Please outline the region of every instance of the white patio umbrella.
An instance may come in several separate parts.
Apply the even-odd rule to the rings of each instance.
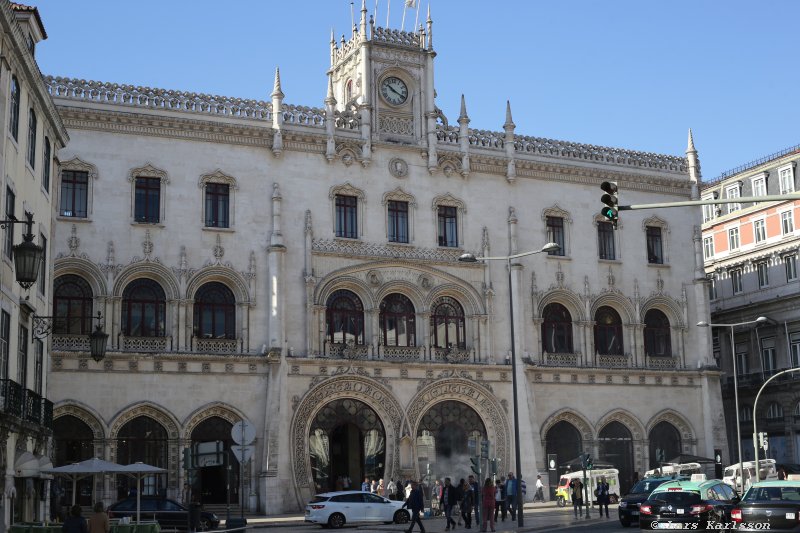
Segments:
[[[121,472],[124,466],[97,458],[92,458],[80,462],[49,469],[43,470],[41,472],[65,477],[72,480],[73,487],[72,496],[72,505],[76,504],[77,480],[86,477],[98,474],[113,473]]]
[[[140,523],[140,495],[141,491],[139,489],[140,481],[143,476],[167,472],[165,469],[145,464],[141,462],[137,462],[132,464],[124,466],[121,466],[117,473],[122,473],[130,476],[136,479],[136,511],[136,522]]]

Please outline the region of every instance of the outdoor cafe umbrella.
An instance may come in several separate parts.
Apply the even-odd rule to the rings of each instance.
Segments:
[[[136,522],[140,523],[140,481],[143,476],[167,472],[165,469],[145,464],[141,462],[137,462],[132,464],[124,466],[120,466],[116,472],[125,474],[136,479]]]
[[[44,473],[58,475],[72,480],[73,489],[72,492],[72,505],[76,504],[77,480],[97,474],[114,473],[121,472],[124,466],[97,458],[92,458],[80,462],[41,471]]]

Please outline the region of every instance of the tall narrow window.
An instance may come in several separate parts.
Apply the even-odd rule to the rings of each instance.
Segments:
[[[345,343],[350,342],[360,345],[364,344],[364,315],[363,304],[357,295],[347,290],[336,290],[328,299],[326,303],[326,312],[327,340],[332,343]]]
[[[612,223],[601,221],[597,223],[598,237],[599,259],[616,260],[615,253],[614,231]]]
[[[759,177],[752,180],[753,196],[766,196],[766,181],[763,177]]]
[[[6,218],[12,220],[16,220],[15,211],[15,193],[9,188],[6,189]],[[14,225],[10,224],[5,227],[5,241],[4,252],[9,259],[12,259],[13,251],[13,231]]]
[[[715,218],[716,208],[715,204],[702,205],[703,218],[703,222],[709,222]],[[701,198],[704,200],[711,200],[715,199],[715,195],[710,195],[712,196],[708,196]]]
[[[604,306],[598,309],[595,315],[595,349],[598,354],[605,355],[623,355],[622,322],[620,316],[612,307]]]
[[[791,363],[792,367],[796,367],[800,366],[800,333],[791,333],[790,338]]]
[[[766,261],[761,262],[757,263],[757,268],[758,280],[759,288],[763,288],[769,286],[769,267]]]
[[[650,356],[671,356],[671,329],[669,321],[665,314],[661,311],[656,309],[651,309],[646,313],[644,321],[645,325],[644,329],[645,349],[646,354]]]
[[[775,337],[761,338],[761,355],[763,371],[764,371],[766,375],[772,375],[776,369],[776,360]]]
[[[219,282],[212,282],[202,285],[195,295],[194,314],[194,336],[200,338],[235,339],[235,316],[236,302],[232,291],[225,285]]]
[[[739,228],[732,228],[728,230],[728,238],[729,250],[734,250],[738,249],[740,244],[739,233]]]
[[[388,296],[381,302],[379,318],[382,336],[383,346],[416,346],[415,334],[416,330],[415,321],[415,310],[413,304],[406,296],[396,293]]]
[[[145,177],[137,177],[135,181],[135,218],[136,222],[149,223],[158,223],[160,220],[160,195],[161,181],[159,178]]]
[[[455,348],[464,349],[466,346],[465,337],[465,319],[463,309],[459,303],[455,299],[448,297],[442,297],[434,304],[431,315],[431,341],[434,346],[440,348]]]
[[[52,162],[51,146],[49,138],[45,136],[44,143],[43,157],[42,178],[42,186],[45,190],[45,191],[49,192],[50,181],[50,177]]]
[[[713,237],[705,237],[703,241],[704,259],[711,259],[714,255],[714,248]]]
[[[740,342],[735,344],[736,361],[737,367],[737,371],[738,375],[745,375],[749,373],[749,361],[748,344],[744,342]]]
[[[347,238],[358,239],[358,230],[357,207],[358,198],[354,196],[336,195],[335,202],[336,225],[335,230],[337,237]]]
[[[122,329],[124,335],[138,337],[165,337],[165,323],[166,315],[165,306],[166,298],[162,287],[155,281],[145,278],[140,278],[130,283],[123,292],[122,309]]]
[[[48,270],[47,265],[47,240],[45,236],[40,233],[39,240],[39,244],[42,248],[41,264],[39,270],[38,285],[39,294],[46,295],[47,279]]]
[[[767,412],[767,416],[766,416],[768,420],[778,420],[784,417],[783,410],[781,405],[777,402],[772,402],[768,405]]]
[[[713,300],[717,299],[716,279],[715,277],[711,277],[708,281],[708,290],[709,300]]]
[[[662,228],[654,226],[647,226],[646,231],[647,250],[648,258],[648,263],[653,264],[664,264],[663,252],[662,233]]]
[[[10,116],[9,129],[15,141],[18,141],[20,105],[21,97],[21,92],[18,80],[15,76],[12,75],[10,96],[11,100],[10,105]]]
[[[35,168],[36,154],[37,124],[37,117],[32,107],[29,111],[29,126],[28,141],[27,160],[31,168]]]
[[[787,193],[794,192],[794,176],[793,167],[794,166],[790,165],[786,167],[779,170],[779,177],[780,193],[783,194]]]
[[[9,378],[9,363],[10,341],[10,329],[11,317],[9,313],[5,311],[0,311],[0,379],[4,380]]]
[[[729,199],[741,198],[740,189],[739,184],[726,188],[726,197]],[[728,206],[727,210],[729,214],[730,213],[741,209],[741,203],[728,203],[727,206]]]
[[[408,215],[409,207],[408,202],[390,200],[388,203],[388,237],[390,242],[405,243],[409,243],[409,230],[408,232],[409,223]]]
[[[754,238],[756,243],[764,242],[766,239],[766,225],[764,219],[760,219],[753,222]]]
[[[28,329],[24,326],[20,324],[18,334],[18,362],[17,381],[23,388],[27,388],[28,362]]]
[[[438,206],[437,212],[438,220],[438,245],[448,247],[458,247],[457,220],[457,208],[452,206]]]
[[[565,241],[564,220],[562,217],[550,216],[546,216],[547,236],[547,242],[553,242],[559,245],[559,249],[548,252],[548,255],[552,255],[565,256]]]
[[[792,254],[784,257],[783,259],[785,270],[787,282],[792,281],[797,279],[797,254]]]
[[[567,309],[563,305],[556,303],[551,303],[546,306],[543,312],[542,335],[543,347],[543,351],[549,353],[573,353],[572,322],[571,315]]]
[[[743,291],[742,280],[742,273],[741,269],[734,269],[730,271],[730,276],[732,287],[732,291],[734,295],[741,293]]]
[[[207,183],[205,189],[205,227],[229,228],[229,185],[218,183]]]
[[[794,230],[793,217],[793,211],[786,211],[781,213],[781,221],[782,235],[792,234]]]
[[[34,339],[35,355],[34,382],[34,390],[37,394],[42,395],[43,385],[44,343],[39,339]]]
[[[88,172],[84,171],[78,171],[64,170],[62,173],[61,184],[60,215],[66,217],[87,218],[88,193]]]

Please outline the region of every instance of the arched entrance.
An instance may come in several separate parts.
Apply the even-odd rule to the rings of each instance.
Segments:
[[[448,400],[437,403],[425,412],[418,426],[416,444],[419,470],[424,476],[430,464],[431,475],[435,478],[442,478],[446,476],[456,479],[469,475],[469,457],[480,453],[481,441],[487,439],[487,430],[479,414],[467,404],[459,401]]]
[[[346,484],[345,479],[349,479],[351,488],[358,488],[364,478],[379,479],[384,477],[386,451],[385,446],[386,434],[379,416],[373,409],[363,402],[350,398],[342,398],[328,403],[318,411],[311,424],[308,442],[312,473],[316,492],[322,492],[340,489]]]
[[[659,467],[661,462],[667,461],[678,456],[682,453],[681,440],[680,433],[676,427],[667,421],[661,421],[651,429],[648,436],[649,440],[649,468],[655,468]]]
[[[94,437],[92,429],[84,422],[75,416],[67,415],[53,419],[54,450],[53,463],[55,467],[68,465],[82,461],[93,457],[93,443]],[[51,512],[59,511],[58,506],[62,509],[67,509],[72,502],[72,483],[61,477],[55,477],[51,484]],[[87,507],[93,505],[93,477],[89,476],[78,480],[76,486],[77,491],[76,503]]]
[[[193,494],[199,494],[201,503],[206,504],[223,504],[229,501],[233,503],[238,502],[240,464],[231,451],[232,444],[231,433],[232,423],[218,416],[212,416],[199,423],[190,434],[193,448],[198,454],[198,460],[199,466],[196,471],[196,475],[192,489]],[[230,480],[226,479],[226,472],[230,472]],[[227,490],[228,483],[230,487],[230,496]]]
[[[634,469],[633,458],[633,438],[629,429],[623,424],[617,421],[612,421],[605,425],[598,434],[599,454],[599,460],[605,462],[613,464],[619,471],[620,487],[620,495],[627,493],[631,486],[631,482]]]
[[[550,476],[549,482],[551,499],[555,494],[555,489],[558,483],[560,475],[566,472],[567,468],[563,468],[559,466],[578,457],[583,452],[583,445],[581,435],[579,431],[574,425],[569,422],[562,420],[553,425],[546,433],[545,441],[546,457],[550,457],[551,454],[556,456],[557,476]]]
[[[168,469],[168,437],[167,430],[157,421],[147,416],[138,416],[124,424],[120,429],[117,435],[117,462],[124,465],[140,462],[153,466]],[[166,496],[167,480],[167,473],[143,476],[138,490],[140,494],[145,496],[149,495]],[[131,494],[137,482],[126,475],[117,475],[117,499],[121,499]]]

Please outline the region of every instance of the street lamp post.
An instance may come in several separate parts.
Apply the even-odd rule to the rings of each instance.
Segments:
[[[710,323],[703,321],[697,323],[697,327],[728,327],[730,332],[731,355],[733,366],[734,392],[737,442],[739,465],[739,474],[741,478],[741,486],[744,491],[744,477],[741,438],[740,419],[738,393],[738,380],[734,339],[734,327],[755,324],[759,325],[768,322],[767,317],[761,316],[754,320],[730,324],[714,323]],[[734,478],[734,486],[737,482]],[[756,461],[756,468],[758,464]]]
[[[488,257],[478,257],[468,253],[461,255],[458,260],[462,262],[472,263],[480,261],[488,261],[492,260],[505,261],[507,265],[509,296],[510,328],[511,350],[512,380],[513,414],[515,460],[517,473],[515,503],[518,527],[522,527],[524,523],[523,517],[522,486],[523,479],[521,469],[520,437],[519,420],[517,372],[516,367],[515,334],[514,319],[512,275],[512,260],[523,257],[540,253],[546,253],[560,249],[559,244],[550,242],[540,249],[506,256]]]

